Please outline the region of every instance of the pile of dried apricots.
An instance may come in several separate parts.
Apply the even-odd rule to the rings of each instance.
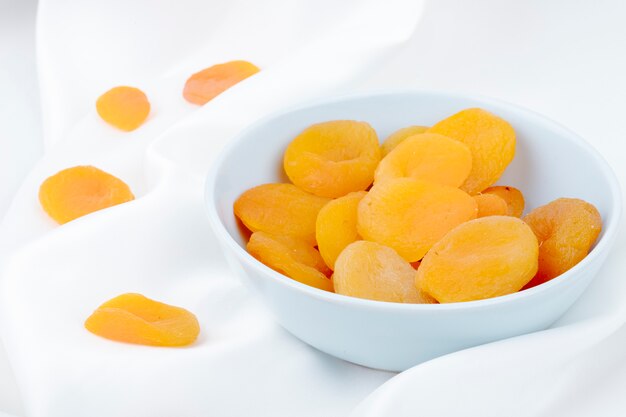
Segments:
[[[97,335],[116,341],[153,346],[184,346],[193,343],[199,335],[200,329],[196,316],[187,310],[150,299],[140,294],[128,293],[116,297],[99,306],[85,322],[86,329]],[[61,171],[47,178],[39,188],[39,201],[44,211],[59,224],[63,224],[93,212],[131,201],[135,198],[128,185],[120,179],[93,166],[75,166]],[[102,120],[123,131],[132,131],[140,127],[149,116],[151,107],[146,94],[137,88],[125,86],[111,88],[96,100],[96,110]],[[239,82],[259,72],[259,68],[246,61],[232,61],[207,68],[190,76],[184,86],[183,97],[192,104],[203,105]]]
[[[471,108],[459,112],[429,127],[412,126],[397,130],[380,145],[376,131],[367,122],[348,120],[329,121],[309,126],[290,142],[284,153],[283,168],[291,183],[264,184],[245,191],[234,203],[234,214],[252,234],[247,244],[247,251],[265,265],[299,282],[324,290],[355,297],[399,303],[445,303],[478,300],[509,294],[544,283],[569,270],[587,255],[602,230],[601,216],[593,205],[580,199],[560,198],[533,210],[522,218],[525,203],[522,191],[510,186],[494,185],[514,158],[516,143],[515,131],[507,121],[483,109]]]

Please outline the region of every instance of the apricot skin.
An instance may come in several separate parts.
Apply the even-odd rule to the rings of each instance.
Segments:
[[[520,218],[522,216],[525,206],[525,200],[521,191],[515,187],[509,186],[492,186],[482,191],[482,194],[491,194],[496,195],[504,200],[507,205],[507,215]]]
[[[508,207],[506,203],[503,199],[498,196],[494,194],[479,194],[472,197],[477,201],[478,213],[477,217],[485,217],[495,215],[508,215]]]
[[[476,218],[477,208],[475,200],[466,193],[456,188],[411,178],[402,178],[385,181],[375,185],[359,203],[357,214],[357,230],[364,239],[376,242],[391,247],[409,262],[420,260],[435,242],[442,238],[446,233],[461,223]]]
[[[422,261],[416,273],[416,286],[423,291],[442,303],[459,302],[485,299],[513,293],[518,291],[535,276],[538,265],[538,242],[533,232],[522,220],[509,216],[489,216],[463,223],[451,231],[431,248]]]
[[[199,105],[203,105],[236,84],[253,75],[259,72],[259,68],[250,62],[238,60],[215,65],[193,74],[186,82],[183,92],[184,98],[191,103]]]
[[[313,245],[315,244],[315,233],[317,214],[329,199],[313,195],[305,192],[291,184],[276,184],[266,184],[251,188],[243,193],[234,203],[234,213],[248,229],[254,232],[263,231],[275,235],[284,235],[298,237]]]
[[[460,141],[467,145],[471,151],[473,160],[472,169],[467,179],[460,188],[472,195],[476,194],[495,183],[500,177],[514,156],[516,143],[515,132],[509,123],[483,109],[471,108],[459,112],[439,122],[429,129],[428,133],[437,133]]]
[[[360,239],[357,229],[357,211],[358,205],[361,200],[367,193],[364,191],[350,193],[327,203],[320,211],[317,218],[316,227],[316,237],[319,250],[322,257],[328,266],[332,269],[338,256],[346,246],[355,241]]]
[[[382,156],[384,157],[389,154],[392,150],[409,137],[419,134],[424,133],[428,130],[428,127],[415,125],[400,129],[396,131],[387,137],[384,141],[381,147]]]
[[[324,262],[318,251],[304,241],[289,236],[275,236],[262,232],[254,232],[247,245],[248,252],[262,263],[278,272],[304,284],[327,291],[332,291],[332,281],[327,277],[331,272]]]
[[[47,214],[59,224],[63,224],[90,213],[133,200],[134,197],[129,187],[122,181],[116,177],[92,166],[76,166],[61,171],[47,178],[39,188],[39,199],[42,207]]]
[[[136,129],[143,124],[150,112],[151,107],[147,97],[141,90],[133,87],[123,86],[115,87],[101,95],[97,100],[96,107],[98,113],[102,119],[113,126],[125,131],[131,131]]]
[[[195,316],[187,310],[152,300],[139,294],[127,293],[114,298],[101,305],[85,322],[85,328],[96,335],[112,340],[129,343],[153,346],[173,347],[191,345],[197,338],[200,331],[200,327]]]
[[[337,120],[311,125],[290,142],[284,154],[283,164],[285,172],[289,178],[295,185],[312,194],[324,197],[337,198],[352,192],[366,190],[374,180],[374,172],[381,158],[380,148],[375,130],[368,123],[349,120]]]
[[[534,209],[523,219],[531,228],[540,242],[539,255],[539,268],[537,274],[527,288],[546,282],[566,272],[585,258],[596,241],[602,229],[602,221],[600,213],[593,205],[580,199],[560,198],[546,205]]]

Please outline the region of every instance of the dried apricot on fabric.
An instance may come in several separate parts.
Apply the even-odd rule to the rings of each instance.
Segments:
[[[498,196],[494,194],[478,194],[473,196],[477,203],[478,211],[477,217],[484,217],[496,215],[508,215],[508,208],[506,203],[503,199]]]
[[[525,201],[522,192],[517,188],[509,186],[493,186],[482,191],[482,194],[491,194],[496,195],[503,199],[507,205],[507,215],[520,218],[523,213],[525,205]]]
[[[381,146],[381,151],[383,157],[390,153],[394,148],[405,140],[409,137],[426,132],[428,129],[428,127],[414,125],[397,130],[386,138]]]
[[[428,133],[437,133],[460,141],[468,146],[472,154],[473,162],[471,172],[460,188],[472,195],[481,191],[495,183],[500,177],[514,156],[516,143],[515,132],[509,123],[488,111],[477,108],[470,108],[455,114],[439,122],[429,129]]]
[[[39,188],[39,200],[45,212],[58,223],[63,224],[90,213],[133,200],[134,197],[128,185],[116,177],[93,166],[75,166],[61,171],[47,178]]]
[[[335,292],[344,295],[374,300],[403,303],[423,303],[427,302],[417,290],[414,284],[415,271],[412,266],[392,249],[374,242],[364,241],[357,241],[347,246],[337,259],[333,280]]]
[[[203,105],[231,87],[245,79],[259,72],[259,68],[247,61],[238,60],[215,65],[194,74],[187,80],[183,91],[183,95],[186,100],[194,104]]]
[[[133,87],[123,86],[115,87],[103,94],[97,99],[96,106],[97,111],[101,118],[108,123],[124,131],[131,131],[136,129],[143,124],[150,112],[151,107],[147,97],[141,90]]]
[[[99,336],[112,340],[129,343],[153,346],[174,347],[190,345],[198,338],[200,327],[195,315],[185,309],[158,302],[139,294],[127,293],[114,298],[101,305],[85,322],[86,329]]]
[[[438,134],[426,133],[409,137],[401,143],[382,160],[375,171],[375,183],[390,179],[407,177],[425,180],[455,187],[459,187],[465,180],[471,171],[472,163],[472,156],[468,146],[458,141]]]
[[[475,200],[465,192],[456,188],[431,182],[407,178],[401,178],[386,181],[375,185],[360,202],[357,213],[357,230],[364,239],[376,242],[391,247],[409,262],[420,260],[435,242],[442,238],[446,233],[458,225],[477,217],[477,206]]]
[[[568,198],[559,198],[546,205],[534,209],[523,219],[535,233],[540,243],[539,254],[539,269],[536,276],[528,287],[538,285],[558,276],[575,266],[586,256],[597,239],[602,229],[602,221],[600,213],[593,205],[583,200]]]
[[[315,124],[306,129],[295,138],[288,146],[284,155],[284,168],[287,175],[294,184],[306,191],[319,196],[335,198],[345,195],[350,192],[366,190],[372,182],[374,177],[374,172],[381,158],[380,149],[376,132],[368,123],[348,120],[340,120]]]
[[[532,230],[522,220],[509,216],[491,216],[473,220],[460,225],[451,231],[431,248],[422,261],[416,275],[416,286],[442,303],[470,301],[500,296],[517,292],[535,275],[538,265],[538,242]]]
[[[275,235],[285,235],[298,237],[311,244],[315,244],[315,232],[317,215],[321,208],[327,203],[329,199],[310,194],[291,184],[274,183],[261,185],[245,191],[234,203],[234,213],[248,229],[254,232],[263,231]]]
[[[247,245],[248,252],[262,263],[278,272],[304,284],[327,291],[332,291],[332,281],[327,277],[331,272],[324,262],[318,251],[311,245],[300,239],[286,236],[275,236],[262,232],[254,232]]]
[[[333,269],[337,257],[347,245],[360,239],[357,230],[357,211],[358,205],[361,200],[367,193],[364,191],[350,193],[327,203],[320,211],[317,217],[316,228],[316,238],[320,254],[328,266]]]

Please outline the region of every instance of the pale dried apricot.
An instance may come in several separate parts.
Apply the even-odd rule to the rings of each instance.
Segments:
[[[465,180],[471,171],[472,163],[472,156],[468,146],[458,141],[438,134],[426,133],[409,137],[401,143],[382,160],[375,171],[375,183],[390,179],[407,177],[425,180],[455,187],[459,187]]]
[[[356,228],[357,218],[357,210],[358,204],[366,194],[365,190],[357,192],[353,192],[329,202],[321,209],[317,217],[316,228],[316,238],[320,254],[328,266],[333,269],[337,257],[348,244],[360,239]]]
[[[285,235],[298,237],[311,244],[315,244],[315,232],[317,215],[321,208],[327,203],[329,199],[310,194],[291,184],[274,183],[261,185],[245,191],[234,203],[234,213],[248,229],[254,232],[263,231],[275,235]]]
[[[580,199],[560,198],[546,205],[536,208],[522,219],[530,226],[540,242],[539,255],[539,269],[536,276],[528,287],[541,284],[564,273],[576,265],[586,256],[597,239],[602,229],[602,221],[600,213],[593,205]]]
[[[144,345],[169,347],[184,346],[193,343],[198,337],[200,330],[199,324],[194,314],[182,308],[169,305],[149,299],[142,295],[133,293],[127,293],[114,298],[101,305],[85,322],[86,329],[97,335],[111,340]]]
[[[357,230],[364,239],[377,242],[390,247],[397,251],[403,258],[410,262],[420,260],[431,246],[457,225],[475,218],[477,214],[477,206],[475,200],[465,192],[456,188],[435,183],[411,178],[398,178],[375,184],[359,204],[357,214]]]
[[[364,241],[356,241],[347,246],[341,253],[337,259],[333,280],[335,292],[344,295],[374,300],[403,303],[423,303],[428,302],[418,291],[414,284],[415,271],[412,266],[392,249],[374,242]]]
[[[332,281],[327,277],[331,272],[324,262],[318,251],[311,245],[300,239],[286,236],[275,236],[262,232],[254,232],[247,245],[248,252],[262,263],[278,272],[304,284],[327,291],[332,291]]]
[[[414,125],[397,130],[386,138],[381,146],[381,151],[383,157],[390,153],[394,148],[406,139],[414,135],[423,133],[427,131],[428,127]]]
[[[497,181],[513,158],[515,153],[515,132],[509,123],[497,116],[483,109],[471,108],[459,112],[439,122],[429,129],[428,133],[438,133],[460,141],[468,146],[472,154],[472,168],[470,174],[460,188],[472,195],[477,193],[492,185]]]
[[[183,95],[186,100],[194,104],[203,105],[236,84],[253,75],[259,72],[259,68],[250,62],[238,60],[215,65],[193,74],[186,82],[183,91]]]
[[[522,192],[517,188],[509,186],[493,186],[482,191],[482,194],[491,194],[496,195],[503,199],[507,205],[507,215],[520,218],[523,213],[525,205],[525,201]]]
[[[125,86],[119,86],[111,89],[102,95],[97,99],[96,106],[97,111],[101,118],[108,123],[124,131],[131,131],[136,129],[143,124],[150,112],[150,104],[145,94],[137,88]]]
[[[478,212],[477,217],[484,217],[496,215],[508,215],[508,208],[506,203],[503,199],[498,196],[494,194],[479,194],[472,197],[477,201]]]
[[[431,248],[422,261],[416,275],[416,287],[433,297],[441,303],[459,302],[477,300],[500,296],[517,292],[535,275],[538,265],[538,241],[530,227],[521,220],[510,216],[492,216],[476,219],[462,224],[451,231]]]
[[[339,120],[321,123],[310,126],[297,136],[288,146],[284,155],[284,170],[291,181],[297,186],[310,193],[321,196],[334,198],[342,196],[355,191],[361,191],[367,189],[374,179],[374,172],[381,158],[380,149],[376,132],[368,123],[348,120]]]
[[[47,178],[39,188],[39,200],[45,212],[58,223],[63,224],[82,216],[96,211],[133,200],[134,197],[128,185],[116,177],[93,166],[75,166],[61,171]]]

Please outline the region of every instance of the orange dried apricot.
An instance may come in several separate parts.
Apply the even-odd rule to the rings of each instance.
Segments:
[[[262,231],[277,235],[285,235],[298,237],[311,244],[315,244],[316,221],[319,210],[330,200],[328,199],[310,194],[291,184],[274,183],[261,185],[245,191],[234,203],[234,213],[248,229],[254,232]]]
[[[47,178],[39,188],[39,200],[45,212],[58,223],[63,224],[82,216],[96,211],[133,200],[134,197],[128,185],[116,177],[93,166],[75,166],[61,171]]]
[[[108,123],[124,131],[131,131],[136,129],[143,124],[150,112],[150,104],[146,95],[140,90],[134,87],[120,86],[111,89],[99,97],[96,102],[96,109],[101,118]]]
[[[503,199],[498,196],[494,194],[478,194],[473,196],[473,197],[477,203],[478,211],[477,217],[484,217],[496,215],[508,215],[508,208],[506,203]]]
[[[327,203],[320,211],[317,217],[316,228],[316,238],[320,254],[328,266],[333,269],[337,257],[348,244],[360,239],[356,228],[357,218],[357,210],[358,204],[367,193],[364,191],[350,193]]]
[[[560,198],[535,209],[522,219],[531,227],[540,242],[539,255],[539,269],[536,276],[528,287],[538,285],[558,276],[575,266],[587,255],[598,237],[602,229],[602,221],[600,213],[593,205],[580,199]]]
[[[203,105],[220,94],[236,84],[260,71],[258,67],[247,61],[237,60],[215,65],[193,74],[186,82],[183,91],[183,95],[186,100],[194,104]]]
[[[381,146],[381,151],[383,157],[390,153],[394,148],[402,142],[409,137],[426,132],[429,127],[414,125],[397,130],[386,138]]]
[[[375,184],[359,204],[357,214],[357,230],[364,239],[377,242],[392,248],[406,260],[412,262],[421,259],[431,246],[457,225],[475,218],[477,214],[477,206],[475,200],[465,192],[456,188],[431,182],[409,178],[398,178]]]
[[[468,146],[458,141],[438,134],[426,133],[409,137],[401,143],[382,160],[375,171],[375,183],[394,178],[408,177],[436,182],[458,188],[465,180],[471,171],[472,163],[472,156]]]
[[[421,296],[414,284],[415,271],[412,266],[392,249],[378,243],[360,240],[352,243],[343,250],[337,259],[333,280],[335,292],[344,295],[374,300],[403,303],[424,303],[429,301]]]
[[[169,347],[185,346],[193,343],[198,337],[200,330],[199,324],[194,314],[182,308],[169,305],[148,298],[140,294],[128,293],[114,298],[101,305],[85,322],[85,328],[94,334],[112,340],[143,345]]]
[[[477,219],[459,225],[433,246],[423,259],[416,275],[416,286],[423,291],[442,303],[458,302],[484,299],[518,292],[535,275],[538,265],[538,241],[530,227],[521,220],[510,216],[491,216]]]
[[[315,124],[306,129],[295,138],[288,146],[284,155],[284,170],[291,181],[297,186],[310,193],[321,196],[334,198],[342,196],[355,191],[363,191],[373,182],[374,172],[381,158],[380,149],[376,132],[368,123],[348,120],[340,120]]]
[[[504,200],[507,205],[507,215],[520,218],[523,213],[525,205],[525,201],[522,192],[517,188],[509,186],[493,186],[482,191],[482,194],[491,194],[496,195]]]
[[[515,153],[515,132],[509,123],[497,116],[483,109],[471,108],[459,112],[439,122],[429,129],[428,133],[437,133],[460,141],[467,145],[471,151],[473,160],[471,172],[460,188],[472,195],[477,193],[490,186],[497,181],[513,158]]]
[[[331,272],[324,262],[318,251],[311,245],[300,239],[286,236],[275,236],[262,232],[254,232],[247,245],[248,252],[262,263],[278,272],[304,284],[327,291],[332,291],[332,281],[327,277]]]

